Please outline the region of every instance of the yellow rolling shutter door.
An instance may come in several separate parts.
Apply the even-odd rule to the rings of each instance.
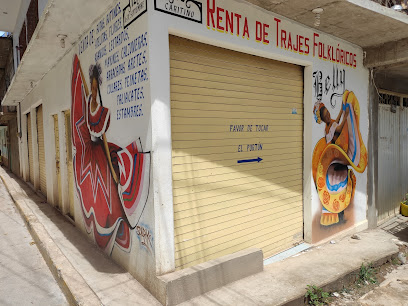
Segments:
[[[27,116],[27,142],[28,150],[29,170],[29,179],[32,184],[34,184],[34,163],[32,147],[32,137],[31,118],[31,113],[28,113]]]
[[[262,249],[266,258],[291,247],[303,240],[303,71],[301,67],[202,44],[170,36],[171,77],[172,155],[176,269],[184,268],[250,247],[258,247]]]
[[[66,151],[66,162],[68,173],[68,178],[69,200],[69,215],[74,221],[75,217],[74,196],[74,176],[73,172],[74,168],[73,169],[72,146],[72,140],[71,125],[71,121],[70,110],[64,111],[65,123],[65,129]]]
[[[57,191],[58,193],[54,204],[58,207],[61,207],[62,201],[61,179],[60,164],[60,155],[59,136],[58,115],[53,115],[54,125],[54,133],[55,153],[55,164],[57,180]]]
[[[37,131],[38,143],[39,161],[39,165],[40,185],[40,189],[45,196],[47,194],[46,185],[46,173],[45,160],[44,139],[43,114],[43,109],[41,104],[37,109]]]

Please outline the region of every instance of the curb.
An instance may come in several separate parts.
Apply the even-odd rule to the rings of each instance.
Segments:
[[[359,274],[360,268],[357,268],[342,275],[337,277],[337,278],[324,284],[316,284],[320,287],[325,291],[328,292],[340,291],[345,287],[355,282],[359,278]],[[298,296],[290,301],[279,304],[281,306],[301,306],[305,305],[305,299],[306,287],[303,294]],[[379,259],[372,263],[375,268],[379,267],[390,261],[397,256],[399,252],[397,252],[389,254]]]
[[[57,246],[43,225],[39,221],[31,209],[25,201],[28,197],[19,191],[12,183],[17,180],[13,178],[0,166],[0,177],[17,208],[20,214],[23,218],[31,235],[51,272],[68,301],[72,305],[102,305],[101,301],[90,287]]]

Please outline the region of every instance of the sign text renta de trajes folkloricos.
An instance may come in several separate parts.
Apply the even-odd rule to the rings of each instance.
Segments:
[[[355,68],[357,67],[357,55],[353,52],[343,49],[340,44],[332,45],[325,43],[320,40],[320,34],[314,32],[312,37],[305,36],[299,33],[295,33],[286,29],[283,25],[281,19],[275,17],[270,24],[256,20],[254,24],[250,23],[245,15],[240,12],[234,12],[222,7],[217,6],[216,0],[207,0],[207,28],[212,30],[237,36],[248,40],[253,39],[257,42],[267,45],[271,44],[270,37],[270,32],[275,31],[276,37],[275,46],[282,49],[307,56],[311,54],[319,59]],[[251,33],[254,33],[255,37],[251,37]],[[251,30],[254,26],[254,31]]]

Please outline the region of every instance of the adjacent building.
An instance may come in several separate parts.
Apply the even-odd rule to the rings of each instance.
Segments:
[[[90,239],[133,275],[162,302],[171,304],[168,281],[170,273],[252,248],[262,249],[265,264],[275,255],[291,249],[300,250],[340,235],[372,228],[398,213],[398,204],[408,190],[405,184],[408,120],[406,50],[408,16],[370,1],[319,1],[219,0],[138,0],[104,1],[22,0],[12,27],[15,74],[1,106],[17,109],[15,127],[5,131],[10,143],[18,141],[19,175],[73,222]],[[203,273],[201,282],[210,282]]]
[[[3,104],[0,108],[0,149],[1,163],[12,171],[13,173],[18,174],[20,173],[19,164],[19,152],[17,132],[17,117],[16,106],[4,106]],[[7,32],[0,37],[0,99],[2,100],[5,95],[7,90],[14,75],[14,63],[13,56],[14,56],[12,39]]]

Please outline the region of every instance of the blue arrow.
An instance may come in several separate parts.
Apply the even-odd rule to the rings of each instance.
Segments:
[[[263,159],[259,157],[255,159],[239,160],[238,159],[237,163],[245,163],[258,162],[258,163],[263,160]]]

